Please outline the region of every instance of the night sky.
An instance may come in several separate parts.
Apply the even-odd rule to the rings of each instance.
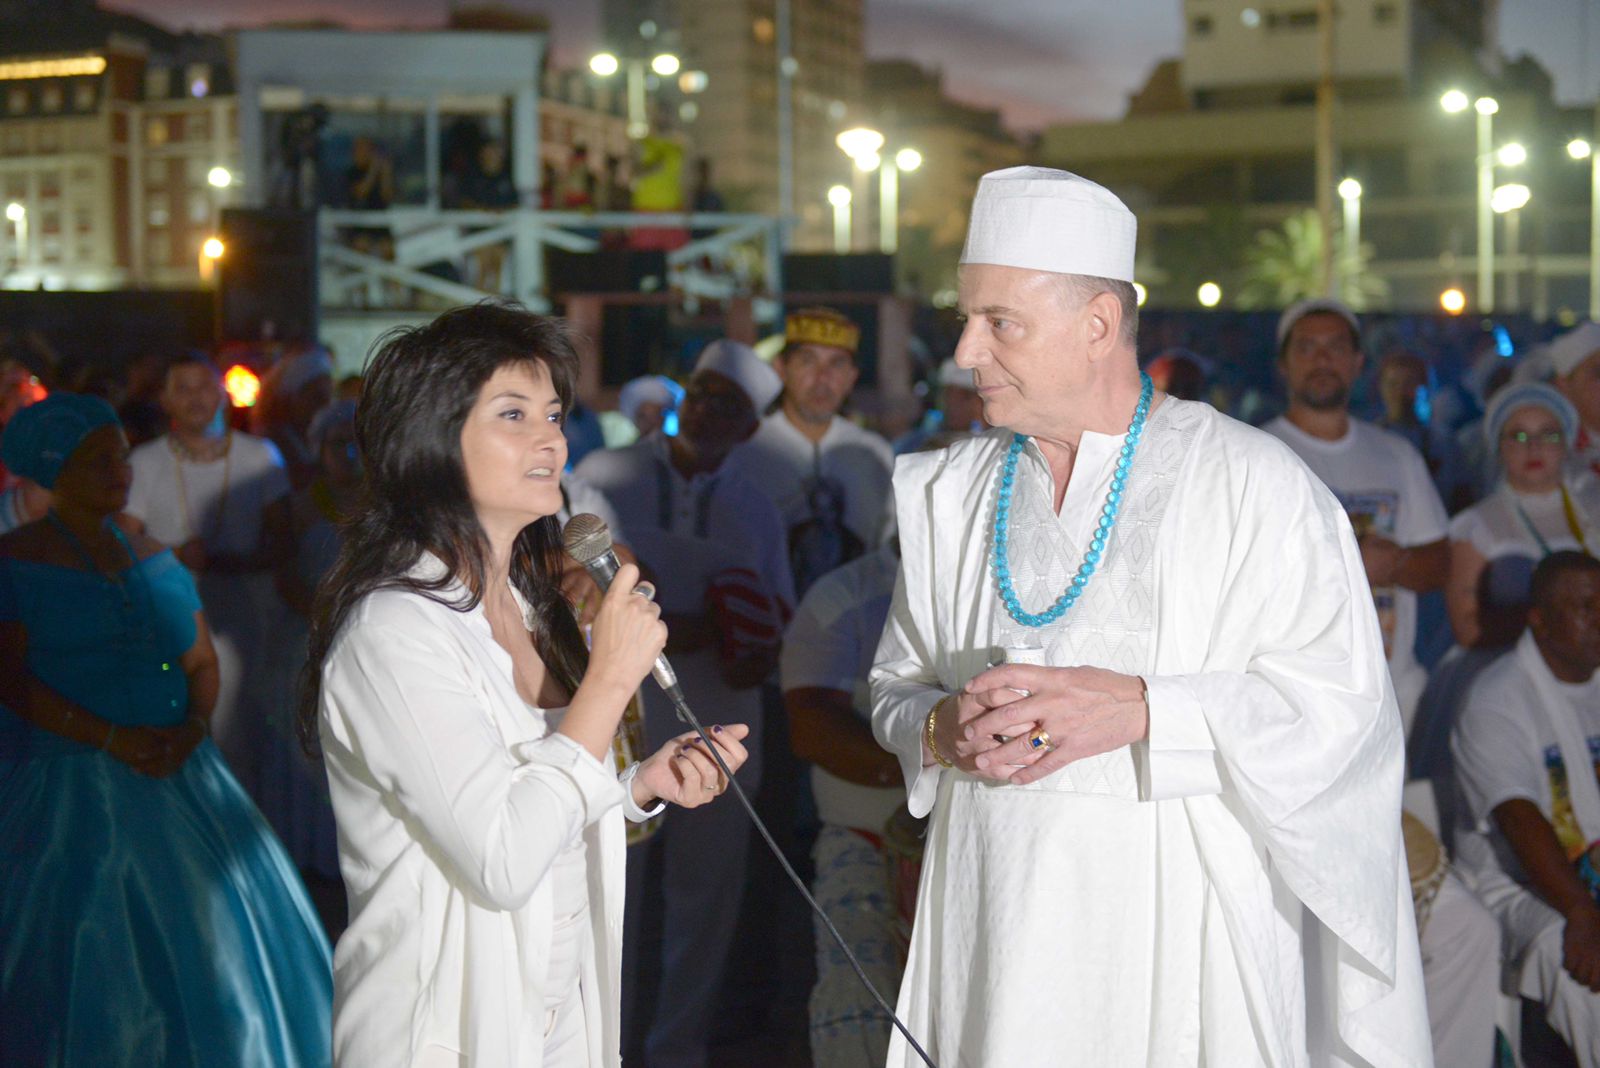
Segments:
[[[1010,125],[1031,130],[1056,120],[1116,118],[1158,60],[1178,53],[1182,35],[1180,0],[988,0],[868,0],[868,52],[876,57],[908,57],[945,70],[947,89],[959,99],[1002,108]],[[1600,89],[1600,29],[1600,0],[1503,0],[1500,31],[1503,51],[1511,57],[1530,51],[1556,76],[1558,98],[1565,103],[1592,103]],[[220,29],[284,19],[333,18],[355,27],[435,26],[443,19],[449,0],[112,0],[111,4],[178,28]],[[599,45],[596,0],[500,0],[508,6],[547,13],[554,26],[553,43],[559,62],[576,66]]]

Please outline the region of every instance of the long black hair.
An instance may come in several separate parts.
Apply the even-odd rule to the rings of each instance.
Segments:
[[[342,529],[340,556],[316,593],[307,662],[301,676],[297,719],[301,740],[308,753],[315,753],[323,661],[351,612],[366,594],[385,589],[407,589],[463,612],[476,608],[485,593],[488,542],[471,503],[460,447],[463,426],[485,383],[502,367],[535,362],[546,367],[565,414],[574,401],[578,357],[561,323],[510,303],[487,302],[448,311],[424,326],[395,329],[381,339],[367,369],[355,427],[367,484],[360,507]],[[559,584],[562,550],[557,519],[551,515],[526,526],[515,539],[509,577],[531,607],[531,638],[548,669],[571,694],[587,667],[587,648]],[[444,563],[443,575],[426,581],[408,574],[425,551]],[[451,589],[459,581],[466,594]]]

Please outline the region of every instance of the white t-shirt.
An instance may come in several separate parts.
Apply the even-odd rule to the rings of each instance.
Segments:
[[[1567,767],[1548,717],[1535,703],[1542,693],[1556,695],[1556,714],[1575,719],[1591,755],[1600,762],[1600,675],[1584,684],[1562,683],[1539,663],[1546,676],[1537,683],[1529,675],[1526,660],[1515,651],[1494,662],[1474,683],[1455,725],[1452,744],[1464,808],[1456,837],[1457,861],[1474,876],[1477,893],[1506,928],[1514,960],[1546,926],[1560,918],[1525,888],[1526,875],[1492,818],[1494,807],[1516,798],[1531,801],[1550,822],[1563,849],[1572,857],[1600,834],[1600,827],[1579,827],[1569,799],[1568,776],[1575,771]],[[1597,775],[1594,763],[1575,773]]]
[[[180,460],[169,434],[135,448],[130,457],[134,477],[126,512],[144,522],[148,535],[167,545],[176,547],[197,536],[203,539],[208,552],[241,555],[253,553],[259,545],[265,508],[290,494],[290,484],[279,451],[268,441],[245,433],[233,432],[226,456],[203,464]]]
[[[1327,441],[1307,434],[1281,416],[1262,428],[1287,444],[1338,497],[1359,536],[1374,532],[1407,549],[1434,543],[1446,537],[1449,519],[1423,459],[1414,447],[1403,438],[1363,421],[1352,419],[1346,435],[1338,441]],[[1417,600],[1415,592],[1398,586],[1373,589],[1392,675],[1403,709],[1420,694],[1426,675],[1415,659]]]
[[[1503,481],[1491,495],[1452,518],[1449,529],[1451,540],[1469,543],[1488,560],[1512,554],[1537,560],[1554,551],[1582,549],[1574,536],[1560,489],[1541,494],[1520,494]],[[1585,542],[1591,549],[1600,550],[1600,480],[1584,474],[1568,479],[1568,495]]]
[[[870,724],[871,700],[868,676],[889,610],[899,566],[899,555],[887,546],[851,562],[820,578],[803,598],[784,637],[780,668],[782,690],[812,687],[832,689],[852,694],[852,706],[862,722]],[[823,822],[880,833],[904,797],[904,787],[877,788],[849,782],[813,765],[812,782],[819,817]]]
[[[762,489],[777,506],[789,536],[797,586],[803,588],[836,565],[881,545],[894,524],[889,502],[894,453],[886,439],[837,416],[817,444],[802,434],[780,410],[766,417],[755,435],[732,452],[725,465]],[[841,526],[859,544],[828,563],[827,531]]]

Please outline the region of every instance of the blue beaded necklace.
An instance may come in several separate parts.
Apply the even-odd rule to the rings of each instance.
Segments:
[[[1042,613],[1034,614],[1024,610],[1012,584],[1009,565],[1007,561],[1009,516],[1018,460],[1028,438],[1022,434],[1014,434],[1000,473],[991,566],[996,577],[999,595],[1011,617],[1021,625],[1037,628],[1054,622],[1062,617],[1080,597],[1098,566],[1119,511],[1133,457],[1145,426],[1153,393],[1153,383],[1148,375],[1141,373],[1142,386],[1140,396],[1115,469],[1097,527],[1083,561],[1068,587],[1054,603]]]

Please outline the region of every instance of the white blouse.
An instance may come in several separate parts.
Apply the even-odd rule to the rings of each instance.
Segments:
[[[620,1065],[620,964],[625,855],[623,818],[648,819],[631,801],[632,768],[621,777],[575,742],[553,732],[544,712],[526,704],[515,689],[511,657],[496,643],[482,607],[462,612],[407,591],[373,592],[355,606],[323,665],[320,735],[338,829],[341,871],[348,893],[350,921],[335,950],[335,1063],[357,1068],[439,1062],[512,1068],[540,1068],[548,998],[565,993],[546,989],[551,965],[558,860],[582,841],[590,902],[588,953],[578,966],[591,1066]],[[439,575],[443,564],[426,555],[411,572],[418,578]],[[466,596],[458,585],[445,596]]]

